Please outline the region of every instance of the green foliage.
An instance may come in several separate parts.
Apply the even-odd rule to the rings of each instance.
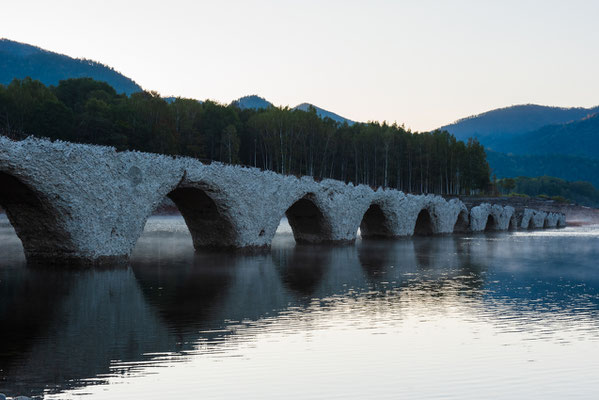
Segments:
[[[515,190],[526,195],[547,199],[551,199],[560,202],[569,202],[571,200],[583,205],[594,207],[599,206],[599,191],[591,183],[578,181],[576,182],[569,182],[558,178],[545,176],[535,178],[523,177],[513,178],[508,180],[513,180],[515,184]],[[504,185],[508,179],[502,179],[498,181],[498,185]],[[513,193],[509,195],[517,195]]]
[[[587,181],[592,183],[595,187],[599,187],[599,159],[594,159],[582,157],[555,154],[551,155],[519,155],[499,153],[487,150],[487,159],[492,168],[493,172],[500,178],[520,176],[551,176],[570,181]]]
[[[530,198],[530,196],[525,194],[512,192],[508,194],[510,195],[508,196],[512,197],[529,198]]]
[[[28,78],[21,81],[15,80],[7,86],[0,85],[0,130],[79,142],[114,146],[120,150],[129,149],[175,155],[182,155],[222,162],[249,165],[286,174],[313,176],[318,179],[330,178],[378,187],[393,187],[409,192],[452,194],[471,194],[490,190],[490,170],[483,147],[474,139],[464,143],[445,131],[413,133],[396,124],[391,125],[375,122],[350,124],[337,122],[330,118],[321,118],[313,106],[306,110],[272,107],[261,109],[249,108],[241,109],[235,105],[226,106],[212,101],[201,103],[195,100],[178,98],[169,103],[154,92],[138,92],[130,96],[120,95],[109,85],[86,78],[62,80],[56,87],[49,87]]]

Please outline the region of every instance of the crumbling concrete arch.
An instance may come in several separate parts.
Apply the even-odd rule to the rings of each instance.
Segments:
[[[299,243],[322,243],[331,241],[331,234],[332,230],[330,220],[317,205],[314,193],[308,193],[296,201],[286,210],[285,214],[292,229],[295,240]]]
[[[468,210],[464,207],[464,209],[460,210],[460,211],[457,218],[456,219],[453,229],[453,233],[465,233],[469,231],[470,231],[470,223]]]
[[[509,206],[504,207],[496,204],[492,205],[488,203],[483,203],[470,209],[470,225],[473,232],[480,232],[492,230],[504,231],[508,229],[511,219],[515,211],[513,207]],[[493,217],[490,220],[489,216]]]
[[[305,228],[297,221],[291,221],[299,239],[311,242],[353,242],[358,229],[364,221],[366,232],[375,230],[366,226],[384,215],[384,230],[378,232],[392,237],[453,232],[460,215],[464,218],[465,205],[457,199],[447,200],[435,195],[408,195],[396,190],[379,188],[374,192],[370,187],[326,179],[318,183],[309,177],[299,178],[251,168],[214,163],[206,165],[194,159],[136,152],[118,152],[113,148],[31,138],[17,142],[0,135],[0,180],[2,184],[0,200],[23,242],[28,260],[35,257],[54,258],[59,262],[75,259],[87,262],[128,257],[142,232],[149,216],[167,195],[175,201],[192,232],[196,248],[211,247],[245,248],[269,246],[282,217],[287,213],[291,220],[303,217],[315,217],[316,224],[307,224]],[[482,203],[470,210],[470,226],[474,232],[484,230],[489,214],[493,215],[500,229],[508,229],[514,208]],[[543,227],[548,213],[526,209],[520,220],[523,227]],[[560,213],[556,226],[565,226],[565,217]]]
[[[490,232],[499,230],[498,222],[495,216],[491,213],[489,213],[487,217],[487,222],[486,220],[484,231],[486,232]]]
[[[544,226],[544,228],[554,228],[558,227],[559,219],[560,219],[560,215],[559,213],[555,213],[551,212],[553,213],[548,213],[545,219]]]
[[[509,221],[508,228],[509,231],[517,230],[519,226],[519,221],[518,216],[516,212],[514,212],[511,217]]]
[[[63,214],[64,210],[60,210],[55,203],[41,192],[33,188],[36,182],[24,183],[28,181],[6,172],[0,172],[0,205],[6,212],[7,217],[22,243],[26,258],[30,261],[37,260],[45,260],[58,255],[64,258],[70,257],[74,246],[70,232],[64,227]]]
[[[431,213],[428,208],[425,207],[420,210],[417,216],[416,221],[414,227],[414,236],[431,236],[435,233],[435,229]]]
[[[449,234],[455,232],[455,228],[459,218],[461,217],[461,225],[468,224],[469,220],[468,215],[468,211],[465,205],[458,199],[452,199],[448,201],[441,197],[429,195],[430,196],[426,196],[426,207],[431,211],[431,215],[433,219],[434,234]],[[467,225],[460,228],[467,230]]]
[[[212,248],[233,247],[237,241],[237,230],[228,213],[228,208],[226,203],[218,202],[212,194],[219,190],[200,183],[192,185],[181,185],[177,187],[167,195],[176,205],[184,219],[192,237],[195,250],[200,250],[204,248]]]
[[[545,218],[547,217],[547,213],[527,208],[523,211],[521,223],[521,228],[530,230],[537,229],[542,229],[545,224]]]
[[[386,208],[384,203],[373,202],[365,212],[360,225],[361,235],[363,239],[384,238],[391,238],[395,236],[391,217],[389,216],[389,212]]]

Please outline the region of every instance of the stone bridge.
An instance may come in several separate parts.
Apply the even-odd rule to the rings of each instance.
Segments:
[[[448,234],[457,232],[565,227],[565,215],[528,209],[517,212],[513,207],[484,203],[468,209],[459,199],[446,200],[436,195],[412,195],[389,189],[374,190],[364,185],[356,186],[333,180],[316,181],[309,177],[298,178],[252,168],[215,163],[206,165],[195,159],[136,152],[117,152],[114,148],[52,141],[30,138],[17,142],[0,135],[0,203],[21,241],[28,261],[92,262],[127,258],[141,235],[148,218],[166,196],[177,205],[190,231],[195,249],[268,247],[282,218],[287,217],[297,242],[322,243],[354,242],[359,227],[363,238],[392,238],[416,235]]]

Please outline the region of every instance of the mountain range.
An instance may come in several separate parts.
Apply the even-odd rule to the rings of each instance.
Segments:
[[[243,97],[232,102],[240,108],[243,109],[262,109],[274,106],[271,102],[257,95],[252,95]],[[308,111],[311,107],[315,109],[318,116],[322,118],[329,118],[342,124],[346,122],[349,126],[355,123],[355,122],[330,111],[321,108],[309,103],[302,103],[292,108],[294,110]]]
[[[131,79],[109,67],[98,62],[86,59],[77,59],[61,54],[45,50],[35,46],[6,39],[0,39],[0,84],[8,85],[14,78],[21,79],[28,77],[38,80],[47,85],[57,85],[60,80],[71,78],[90,77],[96,80],[108,83],[119,93],[131,94],[143,90],[140,86]],[[241,108],[251,108],[258,109],[273,106],[273,104],[257,95],[243,97],[233,102]],[[353,124],[354,122],[337,114],[308,103],[303,103],[293,108],[305,111],[311,106],[315,108],[318,115],[322,118],[327,117],[341,123]],[[174,101],[175,97],[168,97],[164,99],[170,102]]]
[[[525,104],[496,109],[461,119],[453,123],[439,128],[448,131],[461,140],[465,140],[471,137],[476,137],[483,144],[489,140],[493,140],[499,136],[504,137],[527,133],[551,125],[565,124],[583,119],[599,112],[599,107],[589,108],[568,108],[554,107],[531,104]]]
[[[461,140],[476,138],[485,146],[490,166],[498,178],[506,177],[550,175],[567,180],[588,180],[599,188],[599,107],[585,108],[565,108],[526,104],[497,109],[462,119],[440,128],[448,131]],[[21,79],[28,76],[47,85],[55,85],[62,79],[88,77],[108,83],[120,93],[129,94],[143,90],[137,83],[106,65],[86,59],[76,59],[34,46],[0,38],[0,84],[8,84],[15,78]],[[249,108],[260,109],[274,106],[270,101],[256,95],[238,98],[232,103],[243,109]],[[354,124],[354,122],[335,113],[308,103],[303,103],[292,108],[306,111],[312,106],[321,118],[327,117],[342,123]],[[175,98],[166,98],[168,102]]]
[[[599,107],[585,108],[562,108],[527,104],[498,109],[462,119],[441,128],[447,130],[459,139],[466,140],[471,137],[480,141],[486,148],[488,161],[494,174],[499,178],[507,177],[548,175],[571,181],[578,180],[587,180],[599,188]]]

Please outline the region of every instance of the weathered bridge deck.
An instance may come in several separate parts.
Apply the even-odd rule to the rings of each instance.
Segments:
[[[436,195],[412,195],[389,189],[372,190],[368,186],[347,184],[333,180],[314,181],[311,177],[296,178],[258,169],[214,163],[206,166],[196,159],[135,152],[117,152],[114,148],[43,140],[32,138],[16,141],[0,136],[0,203],[22,242],[27,260],[78,261],[93,261],[128,257],[143,231],[147,219],[165,196],[173,200],[183,216],[191,233],[195,248],[240,248],[269,246],[282,217],[287,216],[297,242],[354,242],[359,227],[364,238],[444,234],[456,232],[560,227],[565,225],[564,214],[527,209],[518,212],[512,207],[485,203],[469,208],[458,199],[446,200]]]

